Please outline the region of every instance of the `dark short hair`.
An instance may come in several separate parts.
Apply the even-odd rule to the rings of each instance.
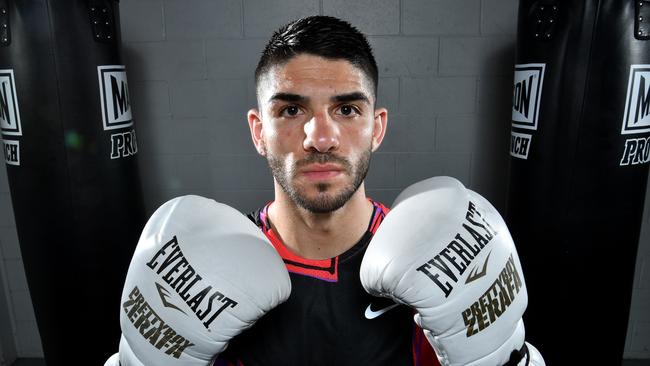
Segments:
[[[363,71],[372,83],[374,96],[376,96],[378,81],[378,69],[370,46],[365,36],[356,28],[347,22],[331,16],[311,16],[293,21],[277,30],[272,36],[263,51],[255,72],[255,81],[258,86],[260,78],[274,66],[283,64],[299,54],[309,54],[333,60],[340,59],[346,60]]]

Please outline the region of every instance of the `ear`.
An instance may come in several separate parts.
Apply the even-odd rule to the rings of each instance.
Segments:
[[[257,109],[254,108],[249,110],[247,114],[247,118],[251,135],[252,140],[255,147],[257,151],[260,155],[264,156],[266,155],[266,151],[263,138],[262,129],[263,129],[261,115]]]
[[[387,108],[377,108],[374,113],[375,113],[373,125],[372,148],[373,152],[377,150],[382,142],[385,135],[387,124]]]

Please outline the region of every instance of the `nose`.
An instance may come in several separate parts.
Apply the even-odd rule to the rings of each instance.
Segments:
[[[328,113],[324,112],[315,113],[315,114],[304,126],[305,138],[303,142],[303,146],[305,150],[316,150],[317,152],[324,153],[334,151],[339,148],[339,133],[337,125],[330,117]]]

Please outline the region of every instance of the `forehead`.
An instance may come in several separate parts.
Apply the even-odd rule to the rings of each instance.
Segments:
[[[371,82],[363,71],[345,59],[328,59],[318,56],[306,54],[300,54],[290,59],[285,63],[273,66],[270,70],[261,77],[257,86],[258,97],[264,102],[272,95],[279,92],[293,93],[308,96],[315,93],[336,94],[355,92],[361,92],[367,95],[369,99],[373,97]]]

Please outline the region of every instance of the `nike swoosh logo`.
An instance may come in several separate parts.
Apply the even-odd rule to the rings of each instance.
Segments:
[[[390,310],[400,305],[398,304],[393,304],[379,310],[375,311],[374,312],[371,308],[372,304],[369,304],[365,311],[365,317],[368,319],[372,319],[376,318]]]
[[[465,284],[467,284],[476,280],[486,275],[487,266],[491,251],[490,251],[487,256],[482,268],[482,269],[479,273],[477,270],[477,266],[473,267],[468,276],[465,282]]]
[[[167,299],[170,295],[168,290],[157,282],[155,282],[159,296],[164,306],[173,309],[175,309],[181,312],[186,315],[188,315],[186,313],[175,305],[168,301]]]

